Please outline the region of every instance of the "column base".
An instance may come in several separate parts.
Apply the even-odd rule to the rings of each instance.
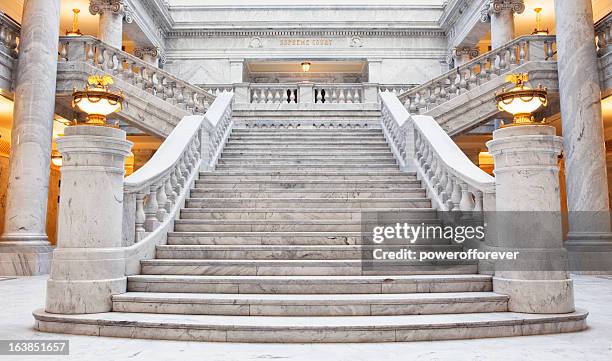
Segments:
[[[112,310],[112,295],[125,293],[127,286],[127,277],[122,277],[117,279],[95,280],[79,280],[75,281],[63,280],[55,280],[51,279],[47,281],[47,293],[45,310],[50,313],[65,314],[83,314],[109,312]]]
[[[493,277],[493,291],[500,294],[504,294],[510,297],[508,304],[508,310],[512,312],[529,313],[549,314],[570,313],[575,311],[573,291],[573,282],[571,279],[559,280],[533,280],[509,279]]]
[[[612,233],[604,232],[582,232],[580,233],[569,233],[565,246],[568,252],[570,272],[580,274],[612,274]]]
[[[51,263],[53,256],[53,249],[45,234],[25,234],[16,233],[12,234],[4,234],[0,239],[0,276],[32,276],[48,274],[51,268]]]

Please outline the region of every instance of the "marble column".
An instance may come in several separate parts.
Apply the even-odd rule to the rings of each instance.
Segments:
[[[493,251],[516,252],[516,259],[495,262],[495,276],[493,280],[494,292],[509,295],[508,311],[531,313],[568,313],[574,311],[573,285],[569,276],[567,253],[563,246],[562,217],[561,213],[558,156],[561,152],[563,143],[561,137],[555,136],[556,128],[549,126],[528,125],[502,128],[494,132],[492,141],[486,143],[495,161],[496,211],[487,213],[487,240]]]
[[[134,49],[134,55],[139,58],[148,63],[157,67],[159,66],[160,52],[157,47],[139,47]]]
[[[100,15],[99,24],[98,38],[109,45],[118,49],[122,49],[123,20],[125,19],[129,24],[132,20],[132,11],[124,2],[124,0],[90,0],[89,12],[93,15]]]
[[[30,275],[45,274],[49,272],[52,250],[46,234],[47,207],[51,152],[52,133],[55,105],[56,78],[59,26],[60,0],[26,0],[24,4],[15,92],[15,97],[11,144],[10,172],[7,193],[4,233],[0,241],[0,275]]]
[[[112,309],[111,295],[126,292],[125,261],[122,243],[124,159],[130,152],[132,143],[126,140],[126,133],[122,130],[109,127],[80,125],[67,127],[63,136],[57,140],[58,148],[64,160],[62,168],[58,228],[58,243],[55,250],[50,279],[47,284],[46,311],[51,313],[74,314],[108,312]]]
[[[597,55],[594,36],[592,4],[590,0],[574,0],[572,1],[555,1],[560,99],[563,134],[565,145],[564,153],[569,229],[567,247],[570,252],[570,262],[578,271],[593,272],[612,270],[612,235],[610,231],[610,221],[606,158]]]

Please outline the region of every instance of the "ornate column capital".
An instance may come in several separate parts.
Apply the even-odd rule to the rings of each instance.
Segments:
[[[131,23],[133,20],[134,13],[132,8],[122,0],[90,0],[89,12],[93,15],[98,15],[107,12],[111,12],[117,14],[122,15],[127,23]]]
[[[156,47],[148,46],[144,46],[146,47],[138,47],[134,49],[134,55],[142,60],[145,56],[149,56],[155,58],[159,58],[160,56],[160,52],[158,48]]]
[[[452,57],[455,58],[459,58],[463,56],[469,56],[470,58],[474,58],[479,56],[480,55],[480,51],[477,47],[467,46],[458,46],[460,47],[455,47],[452,51]]]
[[[491,19],[491,13],[499,14],[503,11],[510,11],[517,14],[520,14],[524,12],[525,8],[524,0],[488,0],[483,6],[481,10],[481,22],[489,22]]]

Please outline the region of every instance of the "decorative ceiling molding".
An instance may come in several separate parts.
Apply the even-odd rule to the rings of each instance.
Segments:
[[[211,29],[190,29],[172,30],[166,35],[170,38],[197,37],[243,37],[298,36],[310,36],[331,37],[335,36],[362,37],[374,37],[378,36],[385,37],[446,37],[444,31],[436,29],[392,29],[379,28],[375,29]]]

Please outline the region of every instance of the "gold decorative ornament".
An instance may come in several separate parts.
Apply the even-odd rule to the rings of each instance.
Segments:
[[[113,113],[120,111],[125,97],[120,93],[113,92],[108,89],[108,86],[113,84],[114,82],[111,76],[107,75],[102,76],[98,75],[93,75],[88,77],[88,84],[84,90],[74,90],[73,97],[72,106],[79,109],[88,115],[86,125],[106,125],[106,116]]]
[[[523,74],[511,74],[506,77],[506,81],[514,83],[515,87],[507,91],[502,88],[502,92],[496,93],[495,99],[499,110],[512,114],[514,118],[514,125],[523,125],[544,124],[541,122],[536,122],[531,114],[537,110],[548,105],[547,90],[540,85],[536,88],[531,88],[525,85],[529,78],[527,73]]]
[[[80,13],[80,9],[76,8],[71,11],[73,11],[73,15],[72,30],[66,30],[66,36],[81,36],[83,35],[80,30],[78,24],[78,14]]]
[[[546,29],[541,29],[541,13],[543,9],[539,7],[534,9],[534,11],[536,14],[536,26],[533,32],[532,31],[532,35],[548,35],[550,30]]]
[[[301,63],[301,67],[303,72],[309,72],[311,67],[311,63],[306,61]]]

